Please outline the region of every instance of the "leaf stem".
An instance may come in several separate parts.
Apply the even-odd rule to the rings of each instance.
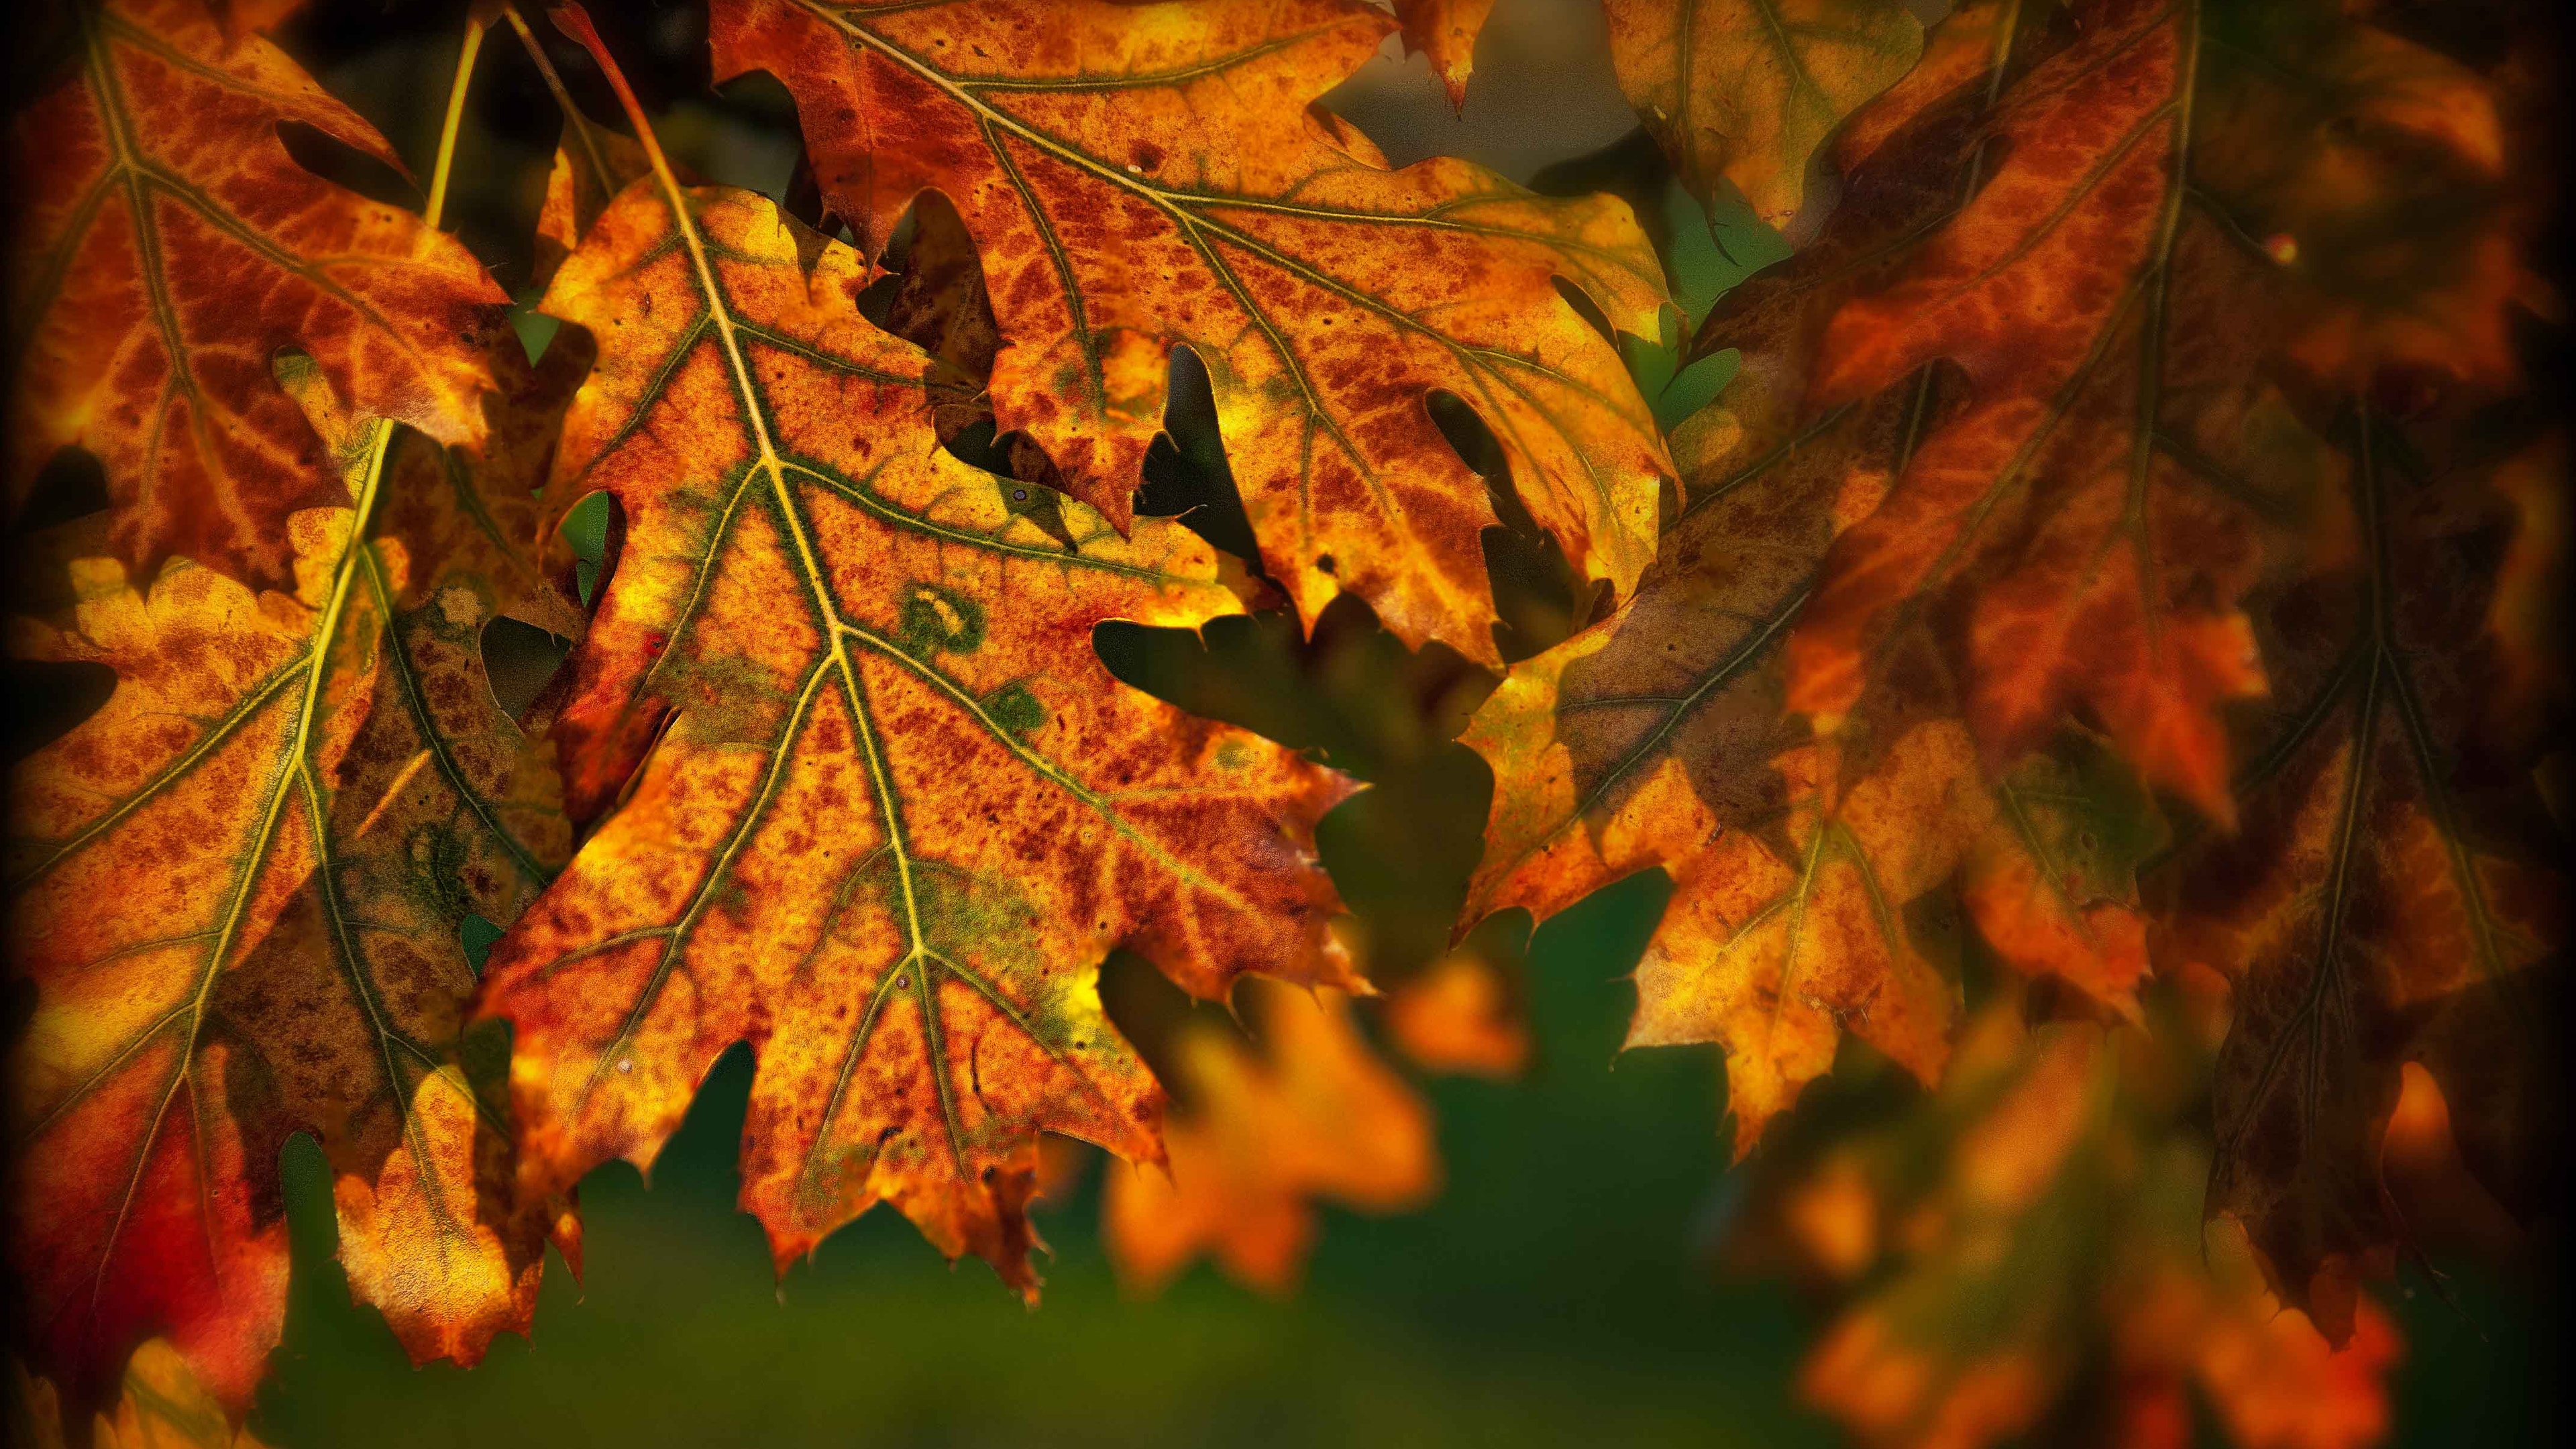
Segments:
[[[481,18],[469,14],[444,116],[423,218],[431,228],[440,227],[452,169],[464,105],[485,29]]]

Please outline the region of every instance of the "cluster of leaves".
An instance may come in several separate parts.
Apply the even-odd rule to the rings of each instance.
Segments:
[[[1454,159],[1398,168],[1315,101],[1399,33],[1459,98],[1488,1],[710,0],[713,74],[771,74],[795,99],[805,158],[786,202],[681,174],[583,11],[555,11],[634,134],[582,113],[530,19],[497,0],[472,5],[447,134],[488,26],[508,25],[564,105],[565,133],[537,225],[538,311],[569,325],[531,365],[482,266],[439,227],[447,147],[417,216],[304,171],[279,136],[302,127],[401,170],[385,140],[262,37],[296,1],[58,0],[40,28],[52,71],[12,138],[27,220],[8,277],[12,507],[69,448],[98,461],[109,508],[25,540],[63,581],[12,634],[18,656],[111,669],[107,705],[20,765],[10,814],[11,948],[34,1003],[10,1076],[14,1228],[33,1356],[80,1416],[114,1401],[211,1406],[219,1439],[256,1388],[284,1306],[280,1146],[309,1131],[331,1161],[343,1262],[416,1358],[473,1359],[528,1318],[548,1243],[578,1265],[577,1180],[612,1157],[648,1167],[726,1048],[755,1051],[741,1190],[782,1268],[881,1199],[1029,1296],[1044,1133],[1169,1169],[1113,1178],[1108,1232],[1139,1287],[1204,1251],[1259,1287],[1293,1283],[1317,1197],[1394,1209],[1437,1182],[1428,1114],[1352,1022],[1373,990],[1341,939],[1314,832],[1355,783],[1307,755],[1120,684],[1093,646],[1113,626],[1189,630],[1274,605],[1314,632],[1347,594],[1406,647],[1505,672],[1465,730],[1495,789],[1457,938],[1506,908],[1545,916],[1638,869],[1672,875],[1630,1041],[1722,1045],[1739,1155],[1857,1038],[1944,1094],[1879,1195],[1946,1202],[1904,1251],[1939,1276],[1945,1237],[2103,1192],[2100,1298],[2152,1330],[2118,1362],[2164,1400],[2194,1375],[2261,1444],[2242,1372],[2190,1355],[2232,1331],[2269,1353],[2251,1276],[2197,1277],[2180,1088],[2131,1103],[2105,1062],[2199,1050],[2148,1032],[2141,983],[2203,967],[2231,984],[2206,1209],[2238,1220],[2268,1281],[2336,1343],[2381,1331],[2357,1288],[2401,1239],[2379,1183],[2381,1139],[2410,1061],[2451,1101],[2461,1157],[2516,1209],[2545,1189],[2528,1153],[2548,1097],[2528,1003],[2557,939],[2532,769],[2563,698],[2546,662],[2563,455],[2521,393],[2517,327],[2549,299],[2519,261],[2541,206],[2543,97],[2510,48],[2446,57],[2439,16],[2332,0],[1966,0],[1929,28],[1904,0],[1605,0],[1618,73],[1669,173],[1702,201],[1733,193],[1802,246],[1700,318],[1688,353],[1740,359],[1714,403],[1658,418],[1613,339],[1668,336],[1666,267],[1622,200],[1544,198]],[[1856,1428],[1897,1443],[1954,1413],[1972,1438],[2026,1426],[2071,1369],[2050,1356],[2066,1305],[2032,1305],[1978,1362],[1886,1371],[1897,1307],[1852,1319],[1821,1358]],[[1527,1047],[1473,942],[1390,997],[1387,1033],[1431,1068],[1511,1071]],[[1243,537],[1139,510],[1182,347],[1204,374]],[[1118,949],[1203,1001],[1242,997],[1258,1042],[1199,1026],[1132,1043],[1103,1009],[1099,969]],[[1554,550],[1570,638],[1514,663],[1488,539],[1508,523]],[[481,643],[501,618],[575,641],[525,709],[500,707]],[[2023,1031],[2018,987],[1968,1013],[1962,963],[1992,959],[2057,1014],[2126,1025]],[[2051,1145],[1979,1177],[1980,1119]],[[606,504],[602,556],[562,559],[565,520]]]
[[[1676,888],[1640,971],[1632,1044],[1720,1043],[1741,1155],[1854,1035],[1931,1086],[1942,1079],[1962,1015],[1961,952],[2073,988],[2080,1011],[2135,1021],[2148,974],[2206,966],[2234,983],[2234,1020],[2215,1065],[2209,1209],[2240,1221],[2282,1293],[2341,1343],[2355,1331],[2358,1285],[2402,1240],[2379,1183],[2379,1142],[2409,1061],[2460,1105],[2463,1157],[2499,1198],[2528,1211],[2540,1190],[2532,1135],[2551,1098],[2533,999],[2555,946],[2557,891],[2534,773],[2555,696],[2544,642],[2524,623],[2550,542],[2514,526],[2565,483],[2510,343],[2545,292],[2520,264],[2541,185],[2531,95],[2505,53],[2484,73],[2337,5],[2104,0],[2073,5],[1970,2],[1942,19],[1901,81],[1873,29],[1838,24],[1787,47],[1818,108],[1848,88],[1884,92],[1848,115],[1823,159],[1842,195],[1808,246],[1724,297],[1693,346],[1741,351],[1736,381],[1672,435],[1686,499],[1644,581],[1611,618],[1513,670],[1467,734],[1497,774],[1488,850],[1467,910],[1556,912],[1619,874],[1660,866]],[[1739,130],[1674,112],[1698,42],[1718,70],[1745,64],[1743,43],[1682,5],[1627,45],[1623,76],[1692,166],[1766,185],[1785,168]]]

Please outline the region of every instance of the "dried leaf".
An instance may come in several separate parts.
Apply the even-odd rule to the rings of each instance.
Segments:
[[[2172,171],[2197,42],[2197,6],[2104,0],[2087,8],[2081,38],[2031,71],[1993,121],[2005,145],[1991,177],[1952,222],[1915,251],[1893,285],[1846,303],[1826,330],[1814,400],[1820,406],[1874,393],[1943,356],[1965,368],[1973,403],[1927,438],[1880,510],[1841,537],[1789,649],[1789,702],[1830,733],[1859,704],[1891,634],[1952,591],[1966,594],[1964,637],[1955,643],[1972,725],[1990,765],[2002,767],[2053,734],[2070,707],[2086,705],[2149,778],[2225,820],[2227,764],[2218,704],[2260,692],[2263,680],[2237,599],[2258,561],[2246,507],[2179,462],[2160,437],[2193,438],[2214,428],[2230,445],[2249,385],[2238,339],[2261,309],[2242,300],[2247,262],[2205,221],[2185,217]]]
[[[1393,0],[1408,53],[1424,54],[1442,81],[1454,107],[1463,107],[1465,90],[1473,68],[1473,52],[1476,38],[1490,15],[1494,0]]]
[[[2181,916],[2165,956],[2210,964],[2235,981],[2235,1019],[2216,1070],[2217,1153],[2209,1205],[2240,1220],[2282,1292],[2339,1343],[2352,1333],[2356,1285],[2404,1240],[2380,1183],[2380,1138],[2399,1095],[2402,1063],[2420,1060],[2454,1106],[2467,1165],[2510,1209],[2533,1208],[2532,1145],[2545,1139],[2554,1093],[2535,995],[2561,929],[2564,880],[2545,865],[2553,840],[2524,761],[2471,747],[2490,689],[2491,656],[2476,648],[2510,511],[2477,477],[2408,480],[2392,464],[2385,425],[2365,420],[2347,507],[2360,544],[2344,567],[2323,569],[2278,591],[2261,623],[2278,701],[2251,731],[2241,832],[2200,842],[2181,865]]]
[[[1167,1126],[1168,1173],[1141,1166],[1112,1175],[1104,1201],[1102,1233],[1123,1283],[1132,1291],[1153,1295],[1202,1252],[1210,1254],[1239,1282],[1272,1294],[1294,1289],[1316,1229],[1313,1201],[1326,1200],[1381,1214],[1416,1207],[1436,1192],[1440,1173],[1429,1112],[1418,1096],[1370,1051],[1339,991],[1302,992],[1266,983],[1244,990],[1254,1003],[1263,1049],[1256,1054],[1223,1028],[1194,1022],[1177,1045],[1181,1085],[1194,1105]]]
[[[522,472],[545,455],[502,451],[480,467],[411,437],[397,444],[363,541],[348,507],[295,514],[298,593],[257,595],[210,569],[174,561],[145,592],[111,559],[73,565],[79,602],[58,625],[19,621],[16,653],[110,665],[120,680],[103,710],[20,767],[11,808],[12,955],[34,989],[34,1014],[13,1077],[15,1253],[45,1366],[82,1410],[101,1401],[135,1342],[165,1332],[224,1403],[244,1405],[281,1328],[288,1262],[279,1154],[291,1134],[313,1132],[332,1166],[343,1260],[355,1295],[380,1307],[412,1356],[476,1360],[494,1333],[526,1327],[548,1232],[576,1251],[567,1205],[515,1196],[497,1042],[461,1031],[473,977],[458,930],[469,915],[506,923],[570,850],[549,760],[496,709],[481,664],[483,625],[538,587],[523,552],[537,515]],[[360,481],[389,431],[352,426],[311,365],[292,359],[280,371]],[[532,383],[514,403],[542,412],[563,398]],[[544,440],[551,429],[503,420],[495,437]]]
[[[879,1199],[892,1199],[944,1252],[985,1255],[1012,1286],[1034,1293],[1025,1210],[1041,1128],[1155,1161],[1159,1090],[1099,1010],[1093,974],[1110,948],[1130,945],[1194,992],[1218,997],[1250,969],[1313,982],[1347,979],[1323,926],[1336,901],[1311,852],[1313,824],[1350,786],[1246,732],[1195,720],[1113,681],[1091,650],[1092,629],[1112,617],[1185,628],[1242,607],[1220,582],[1213,552],[1175,523],[1142,519],[1123,541],[1092,511],[1045,494],[1070,545],[1026,517],[999,481],[937,448],[923,384],[939,364],[860,319],[865,262],[741,190],[681,190],[659,170],[613,204],[557,275],[545,307],[600,340],[601,360],[573,406],[550,491],[606,490],[623,510],[626,537],[556,721],[576,819],[622,802],[491,959],[483,1010],[512,1021],[526,1178],[555,1189],[612,1156],[649,1164],[718,1054],[743,1040],[760,1055],[743,1146],[744,1204],[762,1220],[781,1268]],[[575,11],[567,28],[601,54]]]
[[[720,0],[712,29],[718,76],[767,69],[794,94],[824,199],[876,253],[917,194],[935,187],[951,200],[981,249],[1004,345],[991,376],[999,428],[1029,433],[1062,470],[1072,492],[1124,530],[1145,451],[1162,426],[1169,348],[1186,343],[1204,362],[1262,560],[1310,625],[1338,592],[1358,593],[1409,646],[1437,638],[1478,662],[1500,665],[1479,534],[1497,520],[1483,484],[1446,442],[1425,401],[1436,390],[1463,398],[1497,438],[1521,501],[1581,576],[1629,588],[1652,554],[1659,483],[1669,472],[1651,415],[1612,348],[1555,290],[1560,276],[1584,289],[1619,330],[1654,336],[1663,276],[1624,202],[1542,200],[1467,162],[1440,159],[1391,172],[1368,140],[1310,104],[1372,54],[1394,20],[1354,0],[1231,0],[1136,6],[1096,0],[967,0],[936,6],[867,7],[839,0]]]
[[[1705,205],[1714,198],[1720,178],[1734,184],[1763,222],[1785,226],[1803,204],[1810,161],[1847,116],[1903,78],[1923,50],[1923,27],[1905,0],[1606,0],[1613,58],[1622,89],[1677,168],[1684,183]]]
[[[227,42],[199,0],[112,0],[80,6],[79,71],[23,113],[11,140],[21,208],[8,289],[14,375],[6,469],[12,509],[23,504],[39,471],[62,447],[84,446],[100,458],[115,507],[114,549],[143,578],[174,554],[265,587],[287,578],[287,515],[345,499],[335,465],[298,409],[271,378],[271,357],[289,348],[313,357],[334,391],[364,413],[407,423],[445,444],[480,441],[482,395],[492,388],[482,345],[506,299],[464,247],[409,214],[328,184],[292,162],[277,133],[281,124],[305,125],[400,170],[400,160],[377,132],[258,36]]]

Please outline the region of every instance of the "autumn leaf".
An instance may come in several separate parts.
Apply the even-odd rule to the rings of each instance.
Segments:
[[[243,1406],[282,1327],[288,1251],[278,1154],[293,1133],[314,1133],[332,1167],[342,1260],[356,1296],[379,1307],[413,1358],[477,1359],[496,1331],[525,1329],[548,1235],[577,1251],[567,1205],[515,1196],[497,1040],[461,1030],[474,975],[458,932],[470,916],[506,923],[570,849],[549,760],[498,711],[481,665],[482,628],[504,610],[547,619],[526,554],[537,514],[527,483],[551,446],[551,426],[506,414],[559,412],[570,378],[517,375],[482,461],[349,417],[312,363],[288,357],[279,370],[347,469],[359,505],[293,514],[297,593],[260,595],[206,567],[174,560],[146,590],[109,558],[72,565],[77,602],[58,622],[17,621],[13,653],[111,666],[119,682],[102,710],[19,767],[11,805],[12,951],[35,1007],[12,1079],[15,1255],[46,1368],[82,1412],[105,1397],[128,1350],[148,1334],[165,1333],[223,1403]]]
[[[138,1346],[125,1370],[122,1394],[112,1415],[99,1413],[85,1442],[93,1449],[266,1449],[261,1440],[235,1425],[224,1404],[207,1391],[185,1357],[166,1340],[154,1338]],[[26,1419],[23,1442],[31,1449],[66,1449],[66,1430],[53,1384],[17,1369],[20,1409]]]
[[[2358,545],[2272,595],[2261,640],[2276,677],[2275,701],[2249,731],[2240,833],[2199,840],[2179,865],[2179,916],[2167,954],[2215,967],[2235,982],[2235,1022],[2218,1059],[2215,1109],[2218,1137],[2209,1208],[2239,1219],[2285,1297],[2340,1342],[2353,1331],[2357,1284],[2406,1241],[2380,1182],[2380,1140],[2398,1099],[2403,1063],[2419,1061],[2454,1107],[2461,1153],[2472,1173],[2510,1209],[2531,1212],[2537,1183],[2527,1154],[2555,1110],[2535,996],[2560,936],[2564,880],[2546,865],[2557,835],[2540,810],[2527,760],[2477,747],[2476,735],[2496,671],[2495,651],[2478,644],[2494,587],[2493,561],[2514,522],[2509,506],[2476,475],[2407,476],[2403,443],[2381,421],[2360,420],[2344,518]]]
[[[278,127],[304,125],[399,170],[401,161],[376,131],[255,34],[228,43],[199,0],[113,0],[78,5],[77,70],[23,112],[11,141],[20,210],[7,290],[12,370],[7,484],[13,511],[24,504],[39,472],[63,447],[84,446],[101,461],[115,509],[113,547],[141,578],[175,554],[264,587],[285,581],[293,561],[285,521],[294,511],[346,502],[334,460],[271,375],[271,358],[288,349],[312,357],[333,390],[362,412],[407,424],[446,444],[479,441],[482,395],[492,387],[481,344],[505,298],[463,247],[411,215],[327,183],[291,161]]]
[[[1756,1189],[1797,1250],[1841,1285],[1846,1303],[1800,1370],[1799,1392],[1871,1446],[1953,1448],[2023,1440],[2161,1449],[2193,1442],[2196,1396],[2246,1449],[2362,1449],[2387,1435],[2391,1419],[2386,1374],[2399,1353],[2393,1325],[2365,1307],[2362,1334],[2338,1353],[2301,1312],[2280,1308],[2238,1240],[2201,1244],[2196,1197],[2206,1150],[2189,1121],[2206,1045],[2160,1009],[2153,1034],[2082,1026],[2025,1027],[2021,1000],[2005,997],[1972,1020],[1942,1091],[1884,1123],[1832,1140],[1812,1160]]]
[[[1810,160],[1847,116],[1904,76],[1923,50],[1923,27],[1905,0],[1606,0],[1613,58],[1620,85],[1689,188],[1705,205],[1714,199],[1720,179],[1732,183],[1763,222],[1784,227],[1802,206]]]
[[[1445,88],[1454,107],[1463,106],[1465,90],[1473,68],[1473,52],[1476,39],[1491,12],[1493,0],[1393,0],[1407,52],[1426,56]]]
[[[1507,1079],[1518,1076],[1528,1064],[1532,1038],[1514,982],[1502,964],[1471,944],[1440,958],[1395,988],[1385,1004],[1384,1019],[1389,1038],[1408,1060],[1427,1071]]]
[[[2178,130],[2198,39],[2196,6],[2107,0],[2090,8],[2082,37],[2034,69],[1994,118],[2004,155],[1965,210],[1916,251],[1892,285],[1846,303],[1827,327],[1813,402],[1822,406],[1877,392],[1938,357],[1964,368],[1974,404],[1926,439],[1880,510],[1841,537],[1789,649],[1789,703],[1830,733],[1859,702],[1888,633],[1952,588],[1970,594],[1959,655],[1970,719],[1990,762],[2008,762],[2053,733],[2069,707],[2085,705],[2149,778],[2225,820],[2227,767],[2218,705],[2263,687],[2246,622],[2231,604],[2251,581],[2257,557],[2244,507],[2156,446],[2160,430],[2189,438],[2200,424],[2177,404],[2219,408],[2229,444],[2243,348],[2206,339],[2240,337],[2253,308],[2238,296],[2247,263],[2203,221],[2185,225],[2176,165],[2188,139]]]
[[[1496,773],[1485,855],[1471,884],[1461,923],[1516,905],[1543,919],[1629,871],[1662,866],[1676,887],[1637,977],[1641,1000],[1629,1044],[1723,1043],[1739,1153],[1831,1060],[1849,1028],[1932,1081],[1943,1058],[1954,991],[1918,945],[1902,908],[1958,883],[1982,931],[2016,971],[2059,975],[2123,1012],[2146,965],[2134,870],[2153,837],[2153,804],[2100,749],[2074,734],[1989,782],[1923,643],[1838,743],[1811,741],[1783,716],[1782,650],[1838,528],[1871,515],[1915,440],[1956,410],[1951,390],[1930,379],[1807,419],[1801,365],[1824,314],[1864,275],[1876,235],[1942,199],[1905,164],[1893,177],[1855,172],[1852,194],[1861,221],[1714,313],[1705,338],[1740,319],[1748,373],[1675,432],[1690,500],[1633,599],[1608,620],[1512,670],[1463,736]]]
[[[1162,427],[1169,349],[1186,344],[1204,361],[1263,563],[1310,625],[1338,592],[1357,593],[1409,647],[1437,638],[1477,661],[1499,666],[1480,533],[1497,521],[1481,480],[1449,447],[1426,404],[1434,391],[1462,398],[1498,439],[1520,500],[1581,576],[1629,588],[1652,555],[1658,490],[1669,471],[1652,419],[1610,343],[1555,291],[1560,278],[1583,289],[1618,330],[1654,336],[1663,272],[1621,201],[1545,201],[1466,161],[1440,159],[1390,171],[1370,141],[1311,104],[1373,53],[1395,20],[1355,0],[1232,0],[1136,6],[1096,0],[964,0],[932,6],[867,6],[840,0],[717,0],[712,33],[718,77],[766,69],[793,93],[823,198],[876,255],[915,196],[935,188],[951,201],[979,248],[1003,338],[990,386],[1000,430],[1025,432],[1056,462],[1073,493],[1125,530],[1146,449]]]
[[[1133,948],[1197,995],[1220,996],[1248,970],[1316,983],[1350,979],[1323,929],[1337,902],[1312,853],[1314,822],[1351,788],[1337,777],[1240,730],[1194,720],[1111,679],[1090,648],[1093,628],[1111,618],[1185,628],[1239,609],[1206,545],[1169,520],[1141,519],[1123,540],[1089,509],[973,469],[937,447],[923,381],[940,365],[859,317],[865,263],[746,191],[680,188],[658,159],[653,180],[629,188],[557,274],[545,308],[598,338],[601,359],[570,413],[550,493],[608,492],[623,512],[626,535],[555,724],[576,819],[608,814],[565,873],[493,953],[481,1009],[511,1021],[524,1179],[555,1191],[612,1156],[649,1164],[718,1054],[747,1040],[760,1059],[743,1140],[743,1193],[782,1267],[878,1200],[891,1199],[946,1253],[984,1255],[1011,1285],[1034,1294],[1025,1209],[1041,1129],[1155,1162],[1160,1091],[1100,1011],[1094,973],[1110,948]],[[578,11],[557,18],[607,62]],[[1044,509],[1073,543],[1033,521]]]
[[[1440,1172],[1428,1109],[1418,1096],[1368,1048],[1342,994],[1261,983],[1241,990],[1258,1026],[1262,1050],[1249,1050],[1232,1032],[1205,1022],[1191,1023],[1175,1047],[1181,1086],[1193,1104],[1167,1126],[1168,1171],[1141,1165],[1111,1175],[1103,1205],[1103,1239],[1128,1290],[1151,1295],[1203,1252],[1240,1283],[1273,1294],[1294,1289],[1316,1230],[1314,1201],[1333,1201],[1374,1213],[1419,1206],[1436,1191]]]

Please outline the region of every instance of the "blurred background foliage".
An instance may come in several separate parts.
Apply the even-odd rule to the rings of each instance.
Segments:
[[[1412,1076],[1436,1114],[1443,1191],[1426,1209],[1375,1217],[1330,1208],[1297,1292],[1265,1297],[1198,1265],[1150,1302],[1125,1293],[1101,1245],[1103,1177],[1131,1170],[1086,1152],[1040,1217],[1054,1249],[1043,1308],[1028,1312],[976,1262],[950,1269],[898,1215],[873,1213],[773,1286],[759,1229],[731,1205],[751,1060],[739,1047],[719,1065],[647,1184],[621,1164],[584,1182],[586,1279],[549,1265],[534,1342],[505,1339],[479,1369],[412,1368],[375,1314],[352,1306],[332,1256],[329,1192],[319,1152],[299,1139],[288,1155],[296,1273],[287,1336],[252,1426],[276,1446],[643,1443],[884,1444],[1833,1444],[1840,1434],[1798,1395],[1801,1367],[1831,1318],[1832,1286],[1784,1275],[1792,1254],[1754,1252],[1772,1212],[1761,1163],[1845,1133],[1888,1132],[1921,1098],[1864,1060],[1808,1094],[1796,1137],[1738,1173],[1725,1170],[1722,1070],[1713,1049],[1617,1054],[1633,995],[1626,982],[1666,893],[1654,874],[1623,881],[1531,935],[1517,912],[1480,929],[1474,942],[1529,1025],[1532,1057],[1516,1079]],[[1194,710],[1255,727],[1369,782],[1321,831],[1325,859],[1355,915],[1351,940],[1375,980],[1400,987],[1441,956],[1479,840],[1491,780],[1454,736],[1493,681],[1443,649],[1411,655],[1346,599],[1305,640],[1282,612],[1219,622],[1204,637],[1111,626],[1097,642],[1119,676]],[[1672,184],[1613,83],[1596,0],[1498,0],[1463,111],[1453,113],[1426,63],[1390,48],[1327,100],[1402,164],[1433,154],[1465,155],[1546,192],[1627,195],[1669,259],[1680,310],[1656,342],[1625,339],[1632,371],[1668,426],[1709,400],[1732,372],[1731,354],[1680,369],[1678,344],[1719,293],[1787,248],[1741,210],[1709,218]],[[2393,1379],[2396,1442],[2417,1446],[2531,1443],[2555,1363],[2536,1284],[2441,1261],[2407,1264],[2385,1301],[2406,1347]],[[792,105],[766,77],[709,86],[701,4],[628,0],[593,6],[677,159],[700,175],[786,197],[796,159]],[[431,155],[462,7],[430,0],[359,0],[315,7],[280,39],[411,158]],[[558,127],[553,102],[524,55],[487,48],[458,157],[452,225],[526,303],[532,226]],[[1183,512],[1220,547],[1247,551],[1201,375],[1178,363],[1168,440],[1149,463],[1144,512]],[[1509,658],[1537,652],[1581,624],[1590,610],[1543,539],[1506,529],[1491,536]],[[1158,1070],[1185,1029],[1241,1030],[1222,1008],[1190,1003],[1139,962],[1114,957],[1102,975],[1104,1000]],[[525,636],[493,641],[498,688],[532,691],[561,646]],[[306,136],[300,159],[360,189],[410,199],[402,179]],[[594,116],[615,114],[587,66],[565,51],[561,69]],[[1483,449],[1470,418],[1452,430],[1471,463]],[[2205,1404],[2190,1436],[2225,1442]],[[541,348],[552,326],[526,316],[521,334]],[[572,540],[596,558],[598,518]]]

